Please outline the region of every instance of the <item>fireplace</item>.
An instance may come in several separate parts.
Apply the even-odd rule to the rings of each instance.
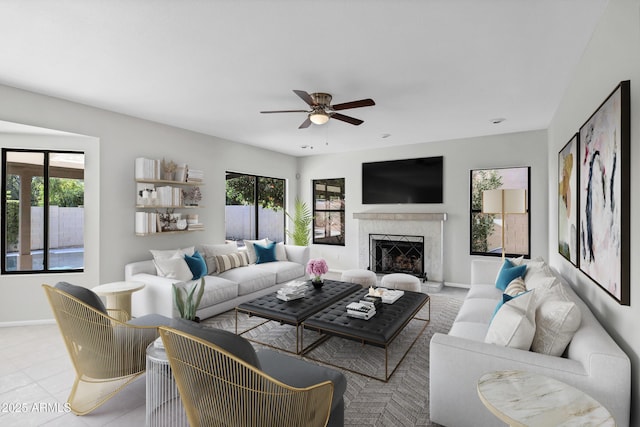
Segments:
[[[391,273],[404,273],[414,275],[421,278],[426,278],[426,273],[424,269],[424,236],[376,234],[369,234],[370,246],[370,269],[376,273],[384,274]]]

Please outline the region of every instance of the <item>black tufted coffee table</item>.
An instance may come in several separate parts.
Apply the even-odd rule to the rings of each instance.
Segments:
[[[240,336],[270,321],[275,321],[296,327],[296,349],[295,354],[299,354],[303,351],[301,325],[304,320],[321,310],[349,295],[362,290],[362,286],[358,284],[329,280],[325,280],[323,288],[317,289],[310,287],[304,298],[291,301],[283,301],[278,299],[275,292],[239,305],[235,308],[236,316],[236,334],[238,334],[238,313],[245,313],[249,315],[267,319],[266,321],[241,332]],[[272,347],[268,344],[254,339],[249,339],[255,342]],[[280,350],[291,351],[280,348]]]
[[[367,294],[368,290],[364,289],[350,295],[323,309],[311,316],[302,323],[303,328],[315,330],[326,335],[326,337],[337,336],[384,348],[385,356],[385,378],[374,377],[364,372],[350,370],[342,366],[337,366],[321,359],[317,361],[369,377],[387,382],[404,359],[415,343],[422,334],[430,320],[414,317],[429,302],[429,318],[430,316],[430,300],[428,295],[418,292],[404,291],[404,295],[392,304],[384,304],[373,317],[367,320],[348,317],[346,307],[350,302],[358,301]],[[388,347],[409,323],[414,319],[425,323],[418,334],[391,373],[388,372]],[[308,354],[312,350],[324,340],[318,340],[304,350],[303,355],[313,360]]]

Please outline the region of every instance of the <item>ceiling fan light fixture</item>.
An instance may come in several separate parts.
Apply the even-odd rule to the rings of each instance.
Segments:
[[[317,125],[321,125],[327,123],[329,119],[329,115],[326,112],[322,111],[315,111],[309,114],[309,118],[311,122]]]

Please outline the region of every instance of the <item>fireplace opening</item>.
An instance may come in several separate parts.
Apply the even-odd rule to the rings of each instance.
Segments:
[[[386,274],[391,273],[404,273],[414,275],[421,278],[426,278],[426,273],[424,270],[424,236],[392,235],[371,234],[370,237],[370,269],[376,273]]]

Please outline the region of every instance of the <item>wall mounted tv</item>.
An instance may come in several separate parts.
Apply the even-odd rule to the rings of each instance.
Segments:
[[[443,203],[443,156],[433,157],[374,162],[362,163],[362,204],[409,204],[432,203]]]

